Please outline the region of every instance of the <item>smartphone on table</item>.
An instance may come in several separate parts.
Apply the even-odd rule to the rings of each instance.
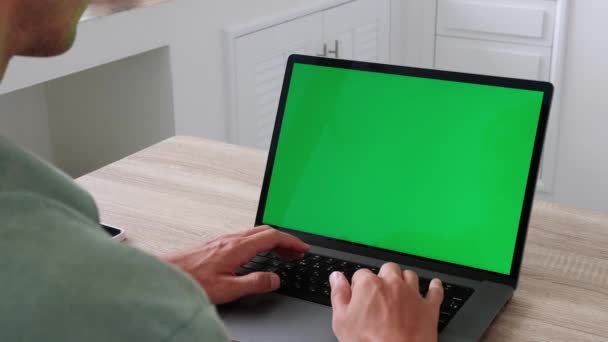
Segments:
[[[122,229],[117,227],[111,226],[105,224],[101,224],[101,227],[110,235],[112,239],[114,239],[118,241],[122,241],[125,240],[126,236],[125,231]]]

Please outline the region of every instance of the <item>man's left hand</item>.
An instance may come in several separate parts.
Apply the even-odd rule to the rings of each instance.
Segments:
[[[170,255],[162,259],[179,267],[188,273],[203,287],[212,303],[217,305],[230,302],[249,294],[270,292],[276,290],[280,284],[279,276],[275,273],[263,272],[256,272],[243,276],[236,276],[234,272],[242,265],[248,262],[261,252],[272,251],[285,259],[300,259],[309,250],[310,246],[294,236],[284,233],[267,226],[261,226],[241,233],[225,235],[188,250]]]

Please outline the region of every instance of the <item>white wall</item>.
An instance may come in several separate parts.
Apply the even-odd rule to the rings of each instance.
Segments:
[[[573,0],[571,4],[568,40],[559,139],[555,188],[551,200],[578,207],[590,208],[608,212],[608,21],[606,17],[608,10],[608,0]]]
[[[30,150],[39,156],[51,162],[72,176],[77,177],[140,150],[175,134],[169,53],[166,47],[81,72],[39,85],[22,89],[0,96],[0,134],[13,142]]]
[[[0,134],[13,142],[26,148],[50,162],[54,162],[55,158],[53,148],[50,140],[48,115],[47,110],[44,85],[40,85],[27,88],[8,94],[2,96],[0,103]]]
[[[77,177],[124,157],[174,135],[175,131],[174,124],[169,54],[167,48],[162,48],[112,63],[81,72],[46,83],[51,141],[54,147],[56,165],[72,176]]]

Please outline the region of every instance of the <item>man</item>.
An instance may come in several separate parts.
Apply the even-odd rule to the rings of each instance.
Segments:
[[[272,250],[286,258],[301,258],[310,247],[299,239],[268,227],[260,227],[238,234],[227,235],[205,243],[195,248],[160,259],[109,240],[99,227],[98,212],[93,199],[58,170],[0,138],[0,341],[228,341],[227,336],[213,305],[225,303],[249,294],[272,291],[278,288],[280,280],[277,274],[260,272],[236,277],[233,271],[261,251]],[[402,272],[396,264],[389,263],[383,266],[377,276],[364,269],[353,275],[352,286],[340,272],[331,275],[334,332],[340,341],[437,341],[436,329],[443,292],[440,280],[433,280],[426,299],[418,294],[416,274],[410,271]],[[16,55],[39,56],[57,55],[69,49],[74,39],[77,23],[87,4],[82,0],[0,0],[0,80],[11,58]]]

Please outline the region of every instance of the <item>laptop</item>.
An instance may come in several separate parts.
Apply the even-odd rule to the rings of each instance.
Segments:
[[[238,270],[239,275],[263,270],[275,272],[281,276],[281,288],[275,293],[252,296],[218,308],[231,338],[237,341],[336,341],[331,325],[329,273],[340,270],[349,278],[361,267],[377,272],[382,264],[391,261],[419,273],[421,294],[426,294],[430,278],[438,277],[443,281],[445,293],[438,328],[440,341],[478,341],[517,288],[525,242],[553,90],[551,83],[295,55],[288,60],[255,225],[266,224],[299,237],[312,246],[309,254],[302,260],[284,261],[269,252],[262,253]]]

